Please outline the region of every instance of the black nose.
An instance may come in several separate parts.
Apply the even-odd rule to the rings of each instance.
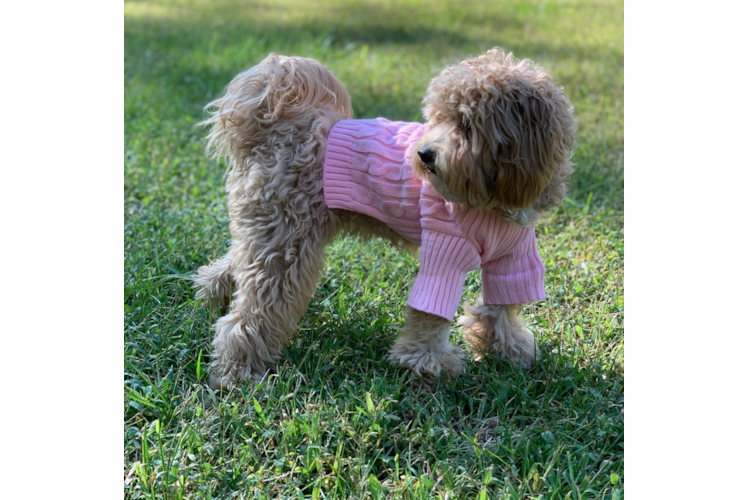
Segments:
[[[425,146],[418,150],[418,154],[422,162],[428,165],[434,161],[436,155],[435,151]]]

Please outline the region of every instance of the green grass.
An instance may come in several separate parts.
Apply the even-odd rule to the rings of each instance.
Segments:
[[[124,450],[126,498],[623,498],[623,447],[623,1],[493,2],[434,0],[422,4],[411,0],[323,2],[234,2],[197,0],[180,2],[125,2],[125,159]],[[214,315],[195,299],[186,276],[227,249],[228,237],[222,166],[206,158],[202,131],[197,125],[204,105],[220,94],[233,76],[273,52],[317,58],[349,88],[356,116],[420,121],[420,101],[428,83],[442,66],[498,45],[543,64],[568,91],[579,123],[577,167],[567,203],[538,226],[538,242],[546,267],[547,300],[527,306],[525,313],[546,355],[541,365],[529,373],[495,360],[469,364],[467,372],[456,380],[441,379],[434,394],[425,393],[408,373],[387,364],[386,353],[400,321],[404,300],[417,272],[418,261],[378,241],[368,244],[342,237],[329,248],[324,277],[276,376],[263,386],[222,396],[205,389]],[[473,300],[481,289],[476,275],[469,276],[464,300]]]

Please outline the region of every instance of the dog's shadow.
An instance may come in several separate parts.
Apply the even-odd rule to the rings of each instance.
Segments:
[[[615,426],[620,422],[621,446],[623,437],[623,367],[615,362],[599,362],[581,357],[563,339],[551,334],[541,335],[538,344],[544,356],[532,370],[526,370],[490,355],[481,361],[471,361],[466,344],[459,342],[466,352],[466,371],[455,379],[444,375],[435,381],[425,381],[407,370],[390,364],[386,354],[397,333],[397,325],[387,320],[375,321],[376,313],[354,315],[342,320],[313,310],[312,320],[306,321],[292,343],[286,349],[277,374],[267,382],[271,385],[279,382],[281,391],[291,390],[312,395],[317,404],[326,405],[344,404],[346,397],[362,403],[367,395],[374,401],[389,400],[388,410],[400,431],[423,425],[469,438],[481,446],[496,446],[532,436],[554,446],[568,438],[570,447],[580,429],[587,425],[594,435],[595,421]],[[568,431],[568,435],[558,431],[560,426]]]

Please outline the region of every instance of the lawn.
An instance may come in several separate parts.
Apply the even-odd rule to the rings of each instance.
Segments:
[[[126,498],[623,498],[624,471],[623,106],[623,1],[550,2],[446,0],[325,1],[133,1],[125,1],[124,468]],[[259,62],[270,52],[313,57],[332,70],[349,89],[357,118],[383,116],[395,120],[420,120],[420,102],[429,81],[441,67],[497,45],[543,64],[571,96],[579,126],[575,173],[567,202],[537,226],[539,249],[546,264],[546,300],[526,306],[525,313],[545,355],[544,362],[530,373],[493,359],[469,364],[467,372],[457,379],[442,378],[433,394],[423,390],[411,375],[388,364],[385,356],[400,324],[404,300],[418,270],[418,260],[377,241],[367,244],[341,237],[328,250],[325,272],[296,338],[287,349],[277,376],[260,386],[225,395],[205,389],[214,315],[194,297],[189,276],[201,265],[222,254],[229,243],[227,210],[223,187],[224,166],[206,157],[202,107],[221,94],[233,75]],[[470,274],[463,298],[471,301],[481,292],[477,274]]]

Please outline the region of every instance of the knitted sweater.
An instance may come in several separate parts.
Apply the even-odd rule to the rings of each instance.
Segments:
[[[370,120],[343,120],[334,125],[329,135],[324,166],[324,192],[326,203],[330,208],[349,210],[370,216],[386,224],[405,239],[421,245],[420,270],[407,302],[413,308],[452,320],[461,299],[462,288],[468,272],[482,268],[483,301],[488,304],[517,304],[535,301],[545,298],[543,283],[544,267],[537,250],[534,227],[527,228],[504,220],[497,214],[479,211],[445,201],[428,182],[420,179],[412,171],[411,160],[415,143],[425,131],[425,125],[417,123],[393,122],[379,118]]]

